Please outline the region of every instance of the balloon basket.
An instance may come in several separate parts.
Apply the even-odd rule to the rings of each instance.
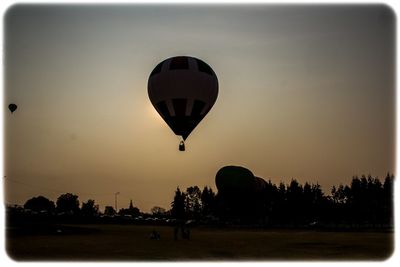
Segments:
[[[185,145],[183,141],[181,141],[179,145],[179,151],[185,151]]]

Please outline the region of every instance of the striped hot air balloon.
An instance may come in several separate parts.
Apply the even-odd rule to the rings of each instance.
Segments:
[[[156,110],[176,135],[181,136],[184,141],[210,110],[216,101],[218,94],[218,80],[215,73],[208,64],[201,60],[193,57],[185,56],[177,56],[165,60],[158,64],[151,73],[148,82],[148,94],[151,102]],[[184,151],[184,144],[182,140],[179,150]]]

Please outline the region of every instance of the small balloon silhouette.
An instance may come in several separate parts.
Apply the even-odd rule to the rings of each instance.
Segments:
[[[10,103],[8,107],[12,114],[17,108],[17,105],[12,103],[11,104]]]

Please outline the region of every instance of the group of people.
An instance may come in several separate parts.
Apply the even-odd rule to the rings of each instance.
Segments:
[[[155,240],[160,240],[161,236],[159,232],[158,232],[154,229],[150,235],[150,239]]]
[[[182,239],[185,239],[190,240],[190,230],[188,226],[186,224],[182,223],[174,226],[174,240],[178,240],[178,236],[179,230],[180,229]]]
[[[181,233],[181,238],[184,239],[190,240],[190,229],[188,224],[182,221],[183,222],[179,222],[174,225],[174,240],[178,240],[179,232]],[[153,240],[160,240],[161,238],[161,234],[154,229],[153,230],[150,234],[149,238]]]

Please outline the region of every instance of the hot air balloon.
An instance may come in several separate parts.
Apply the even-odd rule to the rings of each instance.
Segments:
[[[17,108],[17,105],[13,103],[11,103],[11,105],[10,103],[8,107],[12,114]]]
[[[255,194],[262,193],[266,188],[267,184],[265,180],[259,177],[255,177],[251,171],[246,168],[238,166],[225,166],[217,172],[215,181],[219,193],[226,195],[235,195],[239,192],[245,195],[248,194]]]
[[[215,180],[218,191],[224,194],[231,194],[235,193],[240,192],[252,193],[254,186],[254,177],[253,173],[249,170],[243,167],[237,166],[225,166],[217,172]]]
[[[181,136],[182,140],[179,146],[179,151],[184,151],[185,147],[184,142],[194,129],[210,110],[216,101],[218,94],[218,81],[215,73],[208,64],[201,60],[193,57],[185,56],[176,56],[165,60],[158,64],[151,73],[148,82],[148,93],[151,103],[160,115],[176,135]]]
[[[255,178],[254,183],[255,181],[255,192],[257,193],[261,193],[266,190],[267,186],[267,182],[262,178],[258,177],[253,177]]]
[[[217,204],[219,208],[219,212],[226,218],[244,222],[246,221],[250,223],[262,219],[265,214],[265,199],[268,193],[267,184],[264,179],[254,176],[250,170],[239,166],[225,166],[217,172],[215,180],[218,191],[217,200]]]

